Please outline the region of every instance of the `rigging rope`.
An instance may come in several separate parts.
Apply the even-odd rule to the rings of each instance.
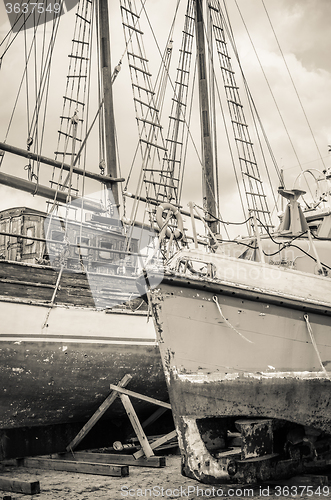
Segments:
[[[13,24],[7,34],[0,43],[0,47],[2,46],[7,39],[8,37],[7,45],[4,51],[0,57],[0,60],[2,60],[4,56],[7,52],[18,36],[21,32],[22,30],[26,31],[25,28],[26,23],[29,18],[29,17],[33,14],[35,18],[35,10],[32,14],[32,11],[28,14],[28,16],[25,15],[25,13],[21,12],[17,15],[15,20]],[[20,27],[17,31],[13,39],[10,42],[10,37],[14,31],[14,28],[19,21],[20,21],[23,16],[24,20],[24,21]],[[37,26],[34,22],[34,24],[36,30]],[[39,17],[39,19],[41,15],[40,13]],[[63,2],[63,0],[59,1]]]
[[[160,148],[163,156],[166,149],[159,121],[159,107],[163,104],[164,77],[162,77],[162,70],[166,69],[168,63],[170,52],[165,51],[165,60],[162,56],[163,63],[159,72],[159,76],[157,80],[159,86],[157,91],[156,87],[152,88],[150,79],[151,75],[148,69],[148,61],[145,54],[143,41],[142,37],[143,33],[140,28],[139,16],[133,9],[134,5],[130,3],[126,6],[123,0],[121,8],[124,31],[127,43],[127,49],[130,44],[130,52],[127,50],[129,62],[130,71],[134,93],[134,101],[140,139],[140,148],[143,161],[134,203],[132,214],[135,218],[138,208],[138,199],[145,183],[146,197],[150,199],[150,191],[156,186],[152,169],[147,169],[148,165],[156,158],[161,162],[161,157]],[[146,170],[151,172],[149,186],[144,180]],[[161,139],[161,145],[157,145],[157,138]],[[135,37],[132,36],[132,31],[135,31]],[[127,30],[129,33],[127,37]]]
[[[323,372],[324,372],[327,377],[328,379],[329,377],[329,375],[324,365],[323,364],[318,348],[315,340],[312,328],[310,323],[308,314],[305,314],[304,317],[309,335],[313,346],[315,351],[318,358],[318,360]]]
[[[223,313],[219,304],[217,296],[213,296],[212,300],[216,305],[221,316],[227,325],[233,330],[242,338],[246,341],[250,343],[254,343],[246,337],[237,330],[225,317]]]
[[[13,120],[21,92],[25,79],[27,82],[27,71],[28,65],[32,52],[33,43],[31,45],[28,53],[27,54],[26,35],[26,30],[24,36],[25,52],[25,65],[20,83],[18,89],[13,108],[9,121],[6,132],[4,142],[6,142]],[[53,32],[57,33],[59,25],[59,21],[60,17],[54,15],[53,23],[52,32],[50,39],[50,47],[52,47],[51,51],[53,50],[55,37]],[[8,49],[10,49],[9,40],[7,46],[1,57],[1,61]],[[4,39],[0,44],[0,46],[2,45],[12,31],[11,29]],[[28,119],[28,131],[29,129],[30,119]],[[13,41],[20,32],[19,30]],[[29,143],[32,141],[29,137]],[[29,105],[27,112],[29,113]],[[27,20],[29,16],[25,19]],[[21,29],[25,26],[23,25]]]
[[[32,145],[33,140],[30,135],[30,124],[29,107],[30,109],[29,100],[29,83],[28,66],[28,62],[31,54],[32,48],[32,43],[31,46],[29,56],[29,58],[27,54],[27,33],[25,29],[24,32],[24,43],[25,65],[25,83],[26,95],[27,117],[27,147],[29,151],[31,145]],[[34,36],[36,33],[36,29],[35,27],[35,31]]]
[[[215,0],[209,5],[212,18],[217,50],[219,57],[226,97],[228,104],[237,151],[248,208],[251,211],[262,214],[266,224],[272,226],[267,200],[263,188],[260,177],[259,170],[253,147],[240,98],[239,89],[237,86],[232,68],[231,61],[227,49],[227,43],[225,37],[225,30],[231,42],[236,56],[237,53],[231,30],[227,25],[218,0]],[[239,61],[239,66],[243,76],[243,72]]]
[[[276,108],[282,123],[285,131],[297,160],[300,167],[301,168],[300,160],[299,159],[295,148],[293,143],[281,112],[273,92],[270,85],[269,81],[265,72],[261,61],[257,52],[253,41],[251,37],[241,11],[238,5],[237,0],[235,2],[243,24],[250,41],[256,57],[267,85]],[[279,177],[280,179],[280,173],[277,172]],[[237,55],[238,61],[239,59],[239,55]]]
[[[244,84],[248,98],[248,102],[251,110],[251,115],[253,119],[257,136],[260,146],[260,151],[262,155],[269,183],[276,207],[277,207],[277,202],[272,182],[270,176],[260,138],[256,124],[255,117],[258,121],[261,130],[267,147],[271,158],[274,164],[274,166],[279,178],[281,179],[281,175],[275,158],[263,126],[258,112],[253,98],[243,71],[240,60],[238,50],[237,50],[231,25],[229,20],[229,16],[225,2],[224,2],[226,14],[228,22],[226,28],[229,34],[229,38],[232,44],[242,76]],[[252,107],[255,109],[253,113]]]
[[[159,53],[161,57],[161,60],[163,60],[163,55],[161,52],[155,33],[152,28],[151,22],[150,21],[146,13],[147,18],[152,31],[153,37]],[[202,164],[202,161],[199,155],[197,146],[196,145],[194,140],[191,135],[190,131],[188,132],[192,140],[192,142],[196,151],[200,164]],[[167,72],[167,77],[174,92],[175,92],[175,86],[168,71]],[[175,20],[175,15],[174,18],[172,25],[173,27]],[[170,36],[168,37],[168,41],[169,43]],[[177,10],[177,8],[175,13],[176,15]],[[179,6],[179,2],[178,0],[178,4]],[[183,118],[184,120],[185,122],[185,118]],[[131,168],[130,173],[132,169],[133,168]]]
[[[237,173],[235,166],[234,154],[232,150],[230,138],[227,125],[226,127],[226,121],[224,109],[222,103],[222,99],[220,94],[220,90],[216,76],[215,69],[214,67],[212,68],[214,80],[216,84],[216,90],[219,104],[222,117],[223,124],[230,155],[233,169],[237,186],[237,189],[241,204],[241,206],[244,217],[246,216],[244,206],[244,202],[243,200]],[[208,49],[211,54],[212,52],[212,48],[209,43],[208,38]],[[223,218],[221,216],[220,209],[218,208],[219,214],[219,218]],[[225,228],[225,229],[227,233],[227,229]],[[218,202],[217,205],[219,207]]]
[[[78,3],[75,15],[75,25],[70,54],[68,54],[69,61],[66,85],[63,101],[62,114],[60,118],[60,126],[57,145],[56,157],[60,155],[62,164],[66,159],[66,155],[70,155],[71,159],[69,163],[74,165],[82,165],[82,169],[85,173],[86,159],[86,148],[84,149],[87,139],[87,135],[82,141],[83,129],[87,130],[88,122],[88,104],[90,100],[90,91],[91,81],[90,64],[91,54],[93,25],[93,4],[88,0],[84,0]],[[78,148],[78,153],[67,152],[67,139],[71,138],[69,130],[72,117],[77,110],[80,116],[75,141],[80,142],[80,148]],[[78,193],[80,188],[82,196],[85,188],[85,179],[83,174],[81,189],[79,184],[82,177],[77,173],[75,184],[75,188],[71,186]],[[51,184],[57,184],[62,182],[62,171],[55,181],[55,166],[52,175]]]
[[[197,155],[200,165],[202,165],[202,161],[199,154],[198,149],[192,136],[190,129],[188,128],[187,134],[188,134],[186,142],[186,146],[184,156],[186,159],[187,149],[188,137],[190,137],[192,143]],[[172,80],[168,71],[167,70],[166,74],[172,88],[176,93],[175,86]],[[152,29],[153,36],[160,55],[162,60],[163,57],[155,35],[155,33]],[[183,192],[182,191],[183,182],[184,168],[180,177],[180,182],[179,193]],[[133,160],[130,170],[125,189],[127,189],[133,168],[134,161]],[[141,192],[141,188],[138,188],[137,192],[136,199],[138,198]],[[188,124],[185,118],[181,116],[187,128]],[[149,18],[148,19],[149,25],[151,25]],[[137,151],[136,149],[135,158]],[[148,191],[147,196],[148,198]]]

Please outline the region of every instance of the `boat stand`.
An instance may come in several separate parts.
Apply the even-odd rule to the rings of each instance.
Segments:
[[[310,478],[326,478],[318,471],[327,469],[331,466],[330,452],[331,443],[325,443],[325,448],[330,451],[324,456],[317,460],[316,450],[312,449],[303,458],[302,451],[295,441],[286,443],[291,447],[288,458],[282,454],[274,452],[275,437],[272,419],[239,419],[235,421],[235,426],[241,432],[230,439],[227,437],[227,444],[224,448],[212,449],[212,443],[208,438],[208,433],[204,432],[202,436],[195,420],[187,417],[180,417],[176,419],[182,432],[182,474],[206,484],[253,484],[269,481],[280,480],[304,474],[305,476],[310,473]],[[310,443],[305,443],[306,447]]]
[[[85,473],[124,477],[129,475],[129,466],[151,467],[159,468],[166,466],[166,460],[164,456],[155,456],[153,450],[175,438],[177,434],[175,430],[150,444],[142,428],[156,420],[165,411],[172,408],[170,404],[124,389],[133,377],[127,373],[117,385],[110,384],[111,393],[109,395],[66,448],[66,452],[54,454],[49,456],[29,457],[17,460],[17,464],[21,466]],[[100,453],[92,451],[73,451],[112,404],[118,396],[120,397],[142,449],[131,455],[127,455],[115,453]],[[130,397],[133,397],[160,406],[145,422],[141,424],[131,402]],[[119,449],[125,448],[120,444]]]

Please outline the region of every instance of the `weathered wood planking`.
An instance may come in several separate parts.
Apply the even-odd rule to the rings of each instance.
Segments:
[[[325,276],[310,274],[295,270],[290,270],[267,264],[262,265],[260,262],[245,260],[218,254],[203,254],[197,250],[190,250],[186,255],[186,251],[182,251],[182,259],[188,258],[194,261],[213,264],[217,270],[217,273],[213,280],[209,280],[211,285],[235,287],[237,296],[242,292],[251,293],[255,295],[263,294],[265,300],[268,296],[272,299],[279,298],[279,301],[283,299],[287,299],[293,302],[297,301],[303,304],[314,304],[317,306],[323,307],[330,312],[331,306],[331,280]],[[194,284],[199,284],[199,280],[194,279]]]
[[[107,306],[111,300],[114,303],[128,300],[133,288],[133,278],[112,275],[93,273],[89,273],[89,278],[85,272],[65,269],[61,277],[60,284],[56,297],[56,303],[60,304],[83,305],[88,307],[103,306]],[[5,297],[28,298],[33,301],[49,302],[51,300],[59,272],[59,269],[55,269],[47,266],[29,265],[18,263],[4,261],[0,263],[0,294]]]

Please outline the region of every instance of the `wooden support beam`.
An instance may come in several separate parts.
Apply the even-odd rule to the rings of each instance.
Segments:
[[[167,408],[161,407],[160,407],[142,423],[142,427],[144,428],[156,421],[161,416],[167,411]]]
[[[174,431],[172,431],[166,435],[160,438],[153,442],[150,446],[152,450],[157,448],[158,447],[171,440],[177,436],[177,433],[175,429]],[[138,459],[142,457],[144,453],[144,450],[140,450],[133,454],[134,459],[135,458]]]
[[[166,458],[163,456],[157,457],[159,456],[144,457],[136,459],[131,455],[120,454],[110,453],[96,453],[92,452],[78,451],[79,452],[69,453],[61,453],[56,455],[52,455],[52,458],[56,459],[74,461],[72,460],[97,463],[118,464],[132,466],[139,466],[153,468],[158,468],[165,467],[166,463]]]
[[[116,385],[110,384],[110,389],[114,390],[118,390],[119,393],[145,401],[168,409],[171,409],[171,405],[162,401],[146,396],[140,394],[126,389],[120,388]]]
[[[27,457],[29,458],[18,459],[17,462],[19,466],[30,468],[38,468],[50,470],[54,470],[72,472],[119,477],[125,477],[129,475],[129,468],[125,465],[114,465],[86,462],[63,460],[41,457]]]
[[[118,389],[126,386],[132,378],[131,374],[126,374],[119,383],[118,386],[114,385],[112,387],[112,391],[110,395],[104,401],[77,435],[70,443],[66,448],[67,451],[73,451],[95,424],[107,410],[115,400],[118,395]]]
[[[146,457],[150,457],[154,455],[150,445],[146,436],[142,428],[138,418],[130,400],[128,396],[124,394],[120,394],[121,400],[129,418],[137,436],[142,447],[142,452],[141,456],[145,455]]]
[[[6,477],[0,477],[0,491],[9,491],[17,493],[31,494],[32,495],[40,493],[40,485],[39,481],[32,481],[34,482],[29,481],[13,480]]]

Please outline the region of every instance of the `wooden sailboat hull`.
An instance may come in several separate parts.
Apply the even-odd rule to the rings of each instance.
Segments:
[[[230,476],[225,465],[214,458],[202,436],[200,422],[211,419],[225,429],[229,422],[234,426],[237,419],[267,418],[316,429],[321,433],[331,434],[331,328],[330,279],[296,272],[280,271],[279,280],[270,281],[271,266],[264,267],[256,263],[241,261],[241,279],[235,273],[236,259],[212,255],[204,259],[214,263],[218,276],[232,270],[232,279],[188,277],[175,273],[168,273],[162,282],[150,295],[159,344],[182,453],[184,474],[206,482],[236,481],[236,476]]]
[[[139,393],[163,400],[168,398],[166,385],[152,321],[147,319],[147,311],[134,311],[119,305],[115,309],[97,308],[92,306],[94,298],[82,273],[63,273],[62,287],[58,294],[59,303],[50,304],[57,272],[46,266],[31,265],[2,261],[0,265],[1,280],[0,311],[0,376],[1,394],[0,417],[0,433],[3,444],[0,456],[5,457],[31,453],[31,446],[22,449],[22,441],[13,451],[13,444],[22,429],[30,428],[32,433],[38,428],[79,423],[83,426],[110,392],[109,383],[118,383],[126,373],[133,375],[128,388]],[[120,401],[116,401],[107,412],[104,418],[108,420],[126,420],[125,411]],[[156,408],[138,400],[133,402],[139,416],[150,415]],[[123,277],[108,276],[108,295],[115,288]],[[38,453],[47,453],[59,449],[52,443],[48,449],[38,449]],[[104,287],[107,282],[107,276],[98,277]],[[67,433],[67,445],[71,439]],[[7,439],[8,435],[14,436],[12,440]]]
[[[49,327],[47,333],[41,333],[41,325],[47,312],[47,307],[3,301],[0,305],[1,331],[1,374],[2,398],[0,411],[1,427],[6,428],[61,423],[87,420],[98,406],[109,393],[109,383],[117,383],[126,373],[130,373],[133,377],[130,389],[162,398],[166,396],[165,386],[159,354],[153,333],[153,324],[147,322],[146,315],[116,313],[108,314],[102,311],[60,307],[53,309],[49,317]],[[122,416],[123,412],[120,405],[115,405],[111,416]]]

